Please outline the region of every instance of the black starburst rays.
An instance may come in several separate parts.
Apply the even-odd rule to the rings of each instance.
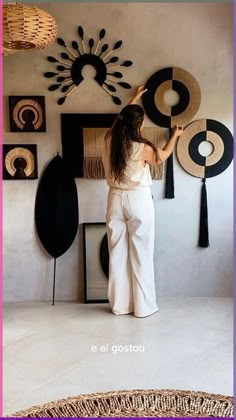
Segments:
[[[96,44],[93,38],[89,38],[87,45],[85,44],[84,37],[84,30],[80,25],[78,28],[79,42],[72,40],[70,48],[62,38],[58,38],[57,41],[59,45],[66,49],[67,52],[63,52],[60,54],[61,58],[59,60],[51,56],[47,57],[48,61],[56,64],[56,68],[57,72],[47,72],[43,75],[47,78],[56,78],[56,83],[49,86],[48,90],[53,91],[59,89],[66,94],[58,99],[58,104],[62,105],[66,99],[84,79],[82,75],[82,70],[85,65],[92,65],[97,71],[95,78],[96,82],[110,95],[115,104],[120,105],[122,100],[117,96],[113,95],[119,86],[126,89],[130,89],[131,85],[125,82],[115,80],[123,77],[122,72],[112,70],[121,67],[128,67],[132,65],[132,61],[127,60],[119,63],[119,57],[111,55],[122,46],[122,40],[118,41],[114,44],[113,48],[109,49],[109,45],[105,43],[101,45],[106,33],[105,29],[102,29],[99,34],[99,38]]]

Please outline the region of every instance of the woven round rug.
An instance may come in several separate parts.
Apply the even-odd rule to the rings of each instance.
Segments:
[[[181,418],[194,417],[233,417],[233,397],[202,392],[196,392],[176,390],[141,390],[126,390],[80,395],[47,403],[42,405],[32,407],[23,411],[18,412],[7,417],[54,418],[71,417],[157,417],[177,417]]]

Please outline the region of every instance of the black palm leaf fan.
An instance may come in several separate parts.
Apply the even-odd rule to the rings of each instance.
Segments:
[[[72,49],[68,47],[67,43],[61,38],[57,39],[58,44],[68,52],[61,52],[59,59],[51,56],[47,57],[48,61],[56,66],[56,72],[45,72],[43,77],[50,78],[56,77],[57,82],[48,87],[49,91],[59,90],[65,95],[60,97],[57,101],[58,105],[62,105],[70,94],[81,84],[84,79],[82,72],[84,65],[92,65],[96,70],[96,75],[94,79],[98,84],[111,98],[115,104],[120,105],[122,100],[113,94],[120,87],[127,89],[132,88],[129,83],[116,80],[122,78],[123,74],[118,71],[113,71],[113,68],[119,67],[120,69],[129,67],[133,64],[131,60],[126,60],[119,63],[119,57],[111,55],[122,46],[122,41],[120,40],[115,43],[111,49],[107,43],[101,45],[101,41],[105,38],[106,32],[104,28],[100,30],[98,42],[91,38],[85,44],[84,30],[82,26],[78,26],[77,31],[78,41],[74,40],[71,43]],[[116,65],[111,64],[116,63]]]
[[[35,209],[35,220],[37,232],[40,240],[46,250],[54,259],[53,299],[52,303],[54,306],[55,293],[56,260],[68,250],[74,241],[78,228],[78,201],[76,184],[74,180],[68,172],[68,170],[62,158],[57,154],[49,163],[44,172],[40,180],[36,196]]]

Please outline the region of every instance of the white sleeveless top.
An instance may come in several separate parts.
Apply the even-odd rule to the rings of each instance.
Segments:
[[[104,141],[102,157],[102,160],[105,172],[107,183],[110,188],[115,188],[129,190],[139,189],[145,187],[150,187],[152,184],[152,178],[150,172],[149,164],[147,162],[145,166],[143,166],[143,160],[142,162],[143,150],[145,145],[144,143],[132,142],[133,148],[132,154],[128,160],[125,168],[123,181],[120,183],[112,178],[109,171],[110,167],[109,161],[110,149],[110,139],[106,140],[108,141]]]

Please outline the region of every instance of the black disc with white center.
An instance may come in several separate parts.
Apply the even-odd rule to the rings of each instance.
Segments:
[[[187,172],[194,176],[202,178],[208,178],[216,176],[223,172],[230,164],[233,158],[233,137],[228,128],[218,121],[209,119],[205,120],[199,120],[192,123],[186,127],[177,144],[177,154],[181,165]],[[202,156],[199,150],[199,145],[205,141],[209,141],[213,146],[213,152],[208,156]]]
[[[183,125],[189,123],[197,112],[199,108],[201,100],[201,95],[200,88],[195,78],[187,71],[177,67],[170,67],[159,70],[150,77],[145,86],[146,91],[142,97],[144,108],[148,117],[156,124],[160,126],[169,128],[175,126],[176,124]],[[179,97],[179,102],[175,105],[171,106],[165,103],[165,99],[164,98],[165,94],[168,90],[172,90],[178,93]]]

